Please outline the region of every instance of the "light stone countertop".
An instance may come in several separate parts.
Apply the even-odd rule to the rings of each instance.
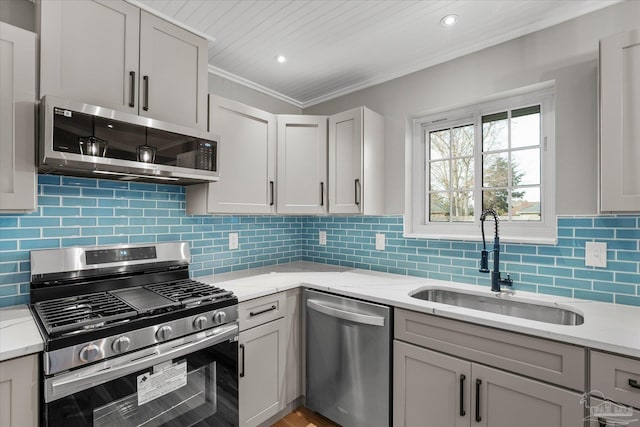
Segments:
[[[335,267],[305,262],[298,262],[290,264],[240,272],[197,278],[201,281],[211,283],[235,293],[240,302],[302,286],[411,310],[469,322],[558,341],[640,358],[640,308],[629,306],[517,291],[513,294],[503,294],[496,296],[486,287],[406,276]],[[517,301],[529,302],[569,309],[583,315],[584,321],[583,325],[568,326],[552,324],[411,298],[410,293],[421,288],[439,288],[481,295],[492,298],[502,298]]]
[[[43,341],[39,331],[29,309],[26,305],[19,305],[0,309],[0,362],[11,359],[39,352],[43,350]]]
[[[416,311],[502,329],[640,358],[640,308],[516,291],[513,295],[502,294],[498,297],[518,301],[531,301],[541,304],[568,308],[584,316],[584,324],[575,326],[562,326],[415,299],[409,296],[411,292],[421,288],[439,288],[477,294],[493,298],[498,298],[485,287],[429,279],[344,268],[307,262],[296,262],[255,269],[196,278],[204,283],[211,283],[234,292],[240,302],[302,286]],[[43,350],[43,341],[27,306],[22,305],[0,309],[0,361],[35,353]]]

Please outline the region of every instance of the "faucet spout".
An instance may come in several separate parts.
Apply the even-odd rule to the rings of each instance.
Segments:
[[[488,262],[488,256],[489,252],[486,248],[486,242],[484,229],[484,225],[487,215],[491,215],[494,219],[495,229],[493,251],[493,270],[491,273],[491,292],[501,292],[501,285],[506,286],[512,286],[513,282],[509,275],[504,279],[501,278],[501,274],[499,270],[499,261],[500,247],[498,225],[499,219],[498,215],[494,209],[484,209],[480,217],[483,245],[481,253],[480,267],[479,271],[485,273],[489,273]]]

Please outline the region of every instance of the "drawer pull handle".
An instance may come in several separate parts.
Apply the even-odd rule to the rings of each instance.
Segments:
[[[251,317],[266,313],[277,309],[276,305],[272,305],[272,306],[266,309],[260,311],[254,312],[250,312],[249,315]]]
[[[475,403],[476,407],[475,416],[475,421],[478,423],[482,421],[482,419],[480,413],[480,395],[482,380],[478,379],[476,379],[476,394]]]
[[[239,348],[242,352],[241,363],[241,372],[239,373],[239,377],[244,377],[245,375],[245,345],[240,343]]]
[[[459,403],[460,408],[459,409],[459,415],[463,418],[466,414],[464,407],[464,383],[466,378],[467,377],[463,374],[460,375],[459,384],[460,388]]]
[[[633,379],[629,379],[628,381],[628,385],[633,388],[638,389],[640,389],[640,385],[637,380]]]

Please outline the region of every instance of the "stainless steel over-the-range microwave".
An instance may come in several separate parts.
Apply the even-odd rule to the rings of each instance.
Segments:
[[[219,180],[219,138],[214,134],[136,115],[47,95],[41,99],[40,113],[39,171],[45,173],[63,173],[100,178],[109,178],[186,184]]]

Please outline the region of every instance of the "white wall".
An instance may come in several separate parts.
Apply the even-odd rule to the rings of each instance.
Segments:
[[[366,89],[303,110],[304,114],[331,114],[364,104],[385,116],[385,138],[386,212],[390,214],[402,213],[404,209],[404,167],[405,121],[409,115],[472,103],[495,94],[554,79],[556,84],[557,214],[595,214],[597,210],[597,74],[598,40],[606,36],[640,26],[640,1],[630,0],[506,43]]]

